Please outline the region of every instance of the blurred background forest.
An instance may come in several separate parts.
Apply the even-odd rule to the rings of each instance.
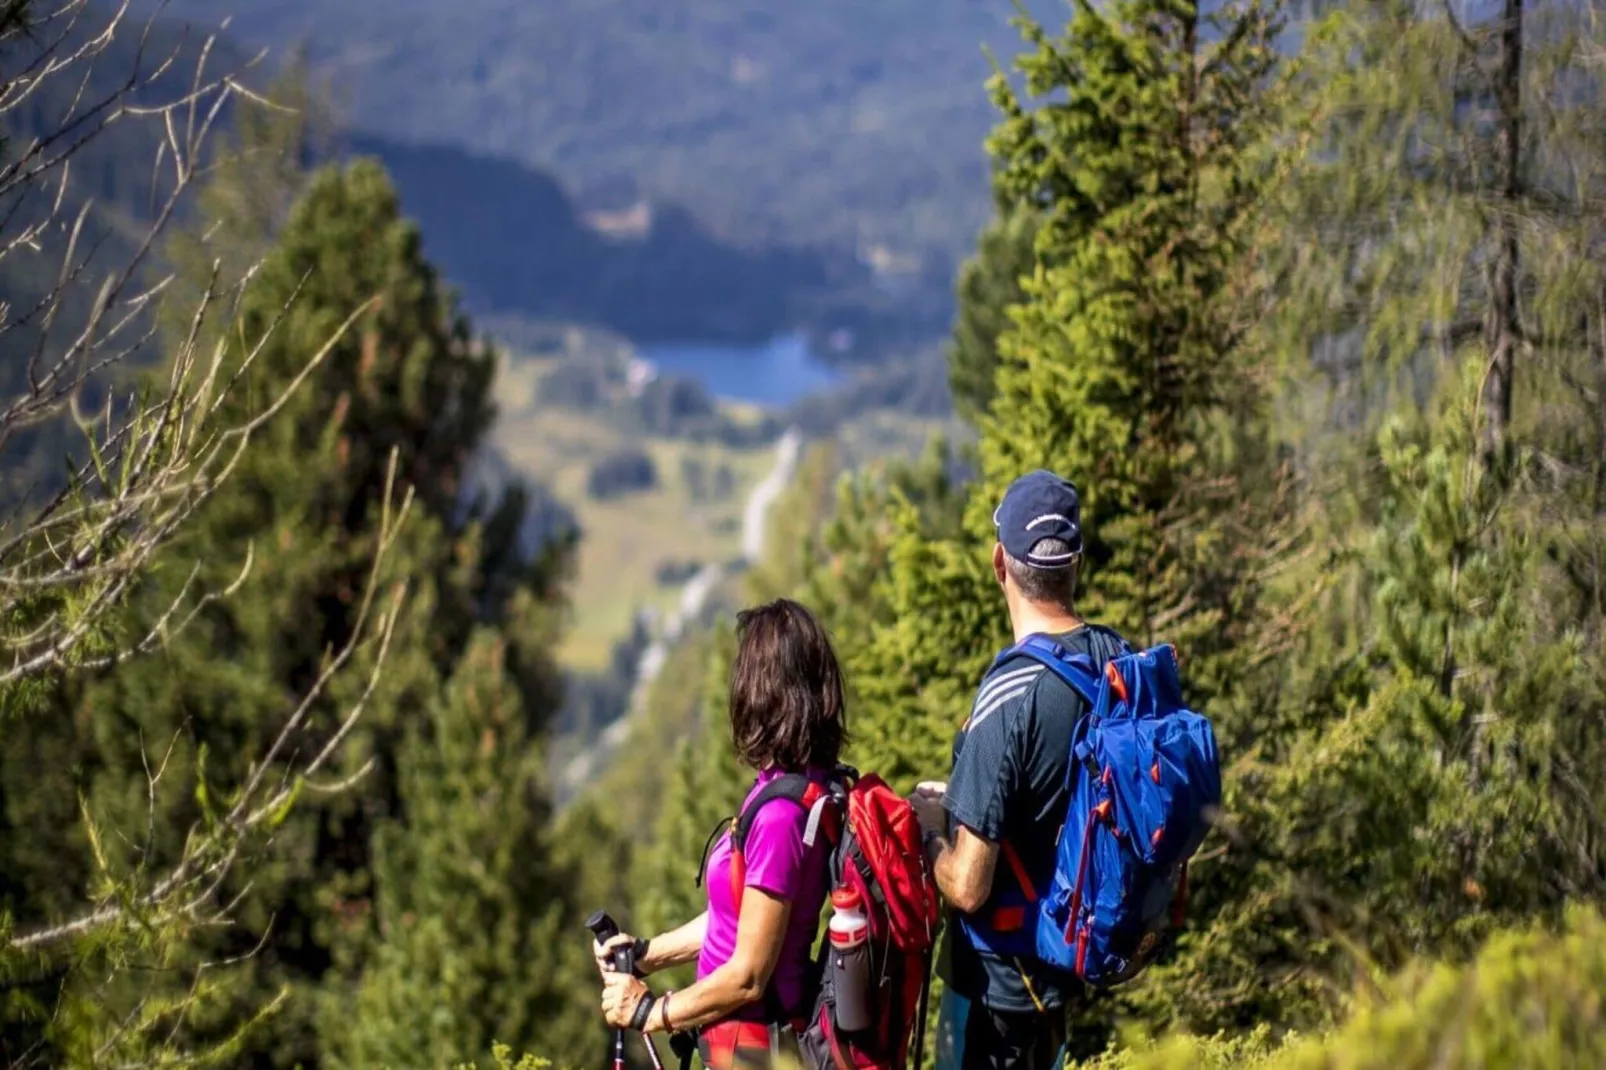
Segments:
[[[787,594],[820,612],[849,671],[852,761],[904,787],[943,771],[962,710],[1008,627],[987,566],[992,504],[1015,474],[1047,465],[1083,487],[1090,541],[1083,612],[1140,640],[1177,643],[1192,704],[1213,716],[1227,766],[1225,815],[1193,867],[1189,929],[1141,981],[1073,1008],[1074,1061],[1093,1068],[1606,1067],[1606,21],[1591,0],[1105,0],[815,2],[216,0],[0,0],[0,635],[0,1066],[446,1067],[507,1065],[518,1052],[563,1069],[595,1066],[608,1052],[583,917],[601,906],[644,935],[695,914],[699,849],[745,788],[723,720],[732,609]]]

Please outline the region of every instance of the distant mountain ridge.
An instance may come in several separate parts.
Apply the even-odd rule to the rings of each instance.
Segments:
[[[458,145],[407,143],[357,128],[336,139],[336,152],[377,156],[393,175],[405,210],[419,221],[428,254],[460,293],[469,312],[505,320],[558,321],[600,325],[638,341],[759,342],[787,330],[849,328],[858,339],[927,335],[945,325],[940,305],[929,302],[923,312],[879,290],[868,267],[846,250],[758,243],[740,245],[716,236],[688,210],[668,200],[637,198],[642,211],[615,212],[612,227],[599,201],[582,202],[550,173],[509,159],[477,154]],[[126,255],[153,207],[152,168],[161,134],[155,119],[124,119],[79,152],[69,200],[94,199],[89,234],[110,233],[95,262],[108,267]],[[150,71],[177,49],[186,56],[149,95],[152,102],[177,96],[211,23],[182,2],[157,19],[141,65]],[[62,76],[8,116],[0,133],[16,152],[68,108],[77,83]],[[134,68],[145,26],[141,16],[128,18],[93,67],[87,89],[90,100],[110,91]],[[26,309],[55,272],[49,255],[18,254],[0,266],[0,295]],[[264,83],[268,71],[248,65],[248,46],[226,33],[211,50],[210,72],[243,71],[251,84]],[[103,25],[113,9],[108,5],[84,18],[85,32]],[[26,344],[19,334],[7,343]]]
[[[344,139],[345,152],[378,157],[395,180],[405,211],[419,221],[431,257],[462,294],[470,312],[517,318],[596,324],[643,342],[710,341],[758,343],[786,330],[847,328],[857,337],[906,340],[944,328],[944,312],[933,303],[923,312],[886,296],[875,285],[871,269],[839,251],[805,247],[745,247],[720,240],[680,205],[643,202],[618,212],[586,212],[553,176],[510,160],[479,156],[452,145],[412,145],[357,131]]]
[[[989,71],[984,45],[1005,61],[1018,47],[1008,0],[819,0],[790,4],[750,0],[462,0],[449,4],[419,0],[178,0],[168,15],[209,25],[231,15],[230,34],[283,52],[299,41],[334,83],[353,124],[368,136],[421,151],[452,147],[555,174],[584,205],[626,210],[635,200],[680,205],[716,241],[746,250],[824,249],[896,286],[898,304],[923,324],[944,323],[952,271],[990,212],[982,140],[994,120],[982,88]],[[1057,28],[1069,10],[1062,0],[1032,0],[1031,9]],[[507,263],[510,249],[486,253]]]

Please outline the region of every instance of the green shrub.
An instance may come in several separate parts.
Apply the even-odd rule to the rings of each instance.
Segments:
[[[551,1061],[525,1053],[514,1062],[510,1047],[504,1044],[494,1044],[493,1049],[493,1064],[489,1067],[483,1067],[474,1063],[459,1064],[454,1070],[551,1070]]]
[[[1110,1054],[1082,1066],[1083,1070],[1563,1070],[1606,1066],[1606,921],[1594,910],[1575,908],[1560,933],[1537,928],[1501,932],[1489,940],[1469,965],[1419,965],[1406,970],[1380,991],[1361,996],[1346,1024],[1322,1037],[1274,1039],[1265,1026],[1245,1036],[1203,1039],[1179,1037]]]

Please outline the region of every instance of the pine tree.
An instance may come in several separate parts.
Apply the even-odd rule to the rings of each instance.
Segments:
[[[917,508],[895,505],[886,566],[873,585],[872,601],[885,607],[870,643],[854,655],[853,677],[867,714],[859,737],[894,777],[930,775],[945,765],[953,727],[990,658],[1008,638],[1001,604],[986,561],[991,511],[1006,484],[1025,470],[1042,465],[1065,473],[1082,487],[1089,544],[1081,609],[1089,616],[1125,630],[1136,643],[1169,638],[1186,651],[1190,688],[1205,698],[1224,695],[1246,670],[1239,658],[1256,623],[1257,574],[1275,530],[1265,487],[1276,483],[1245,347],[1256,206],[1270,178],[1264,144],[1273,112],[1275,14],[1257,6],[1229,10],[1218,34],[1188,5],[1127,3],[1101,9],[1080,5],[1063,39],[1026,24],[1031,51],[1020,63],[1033,96],[1058,100],[1029,109],[1001,76],[992,89],[1005,118],[991,140],[1001,201],[1042,206],[1036,254],[1046,266],[1026,283],[1023,302],[1000,341],[996,396],[981,423],[981,479],[970,495],[963,538],[931,539]]]
[[[1020,62],[1032,105],[999,76],[991,89],[1004,118],[989,143],[1000,204],[1035,206],[1035,263],[1000,339],[993,395],[979,426],[980,477],[957,524],[901,493],[861,490],[842,501],[840,549],[822,555],[808,591],[850,622],[849,675],[855,695],[855,751],[897,783],[940,773],[972,689],[1009,633],[988,561],[991,511],[1007,483],[1040,465],[1068,474],[1083,490],[1088,549],[1079,608],[1087,617],[1121,628],[1137,643],[1173,640],[1183,650],[1189,691],[1224,724],[1223,736],[1252,735],[1255,718],[1264,573],[1284,539],[1279,459],[1271,446],[1252,328],[1263,281],[1255,273],[1261,202],[1277,177],[1271,134],[1277,110],[1276,10],[1251,3],[1206,18],[1189,4],[1130,1],[1099,7],[1079,3],[1063,37],[1023,24],[1030,51]],[[1106,1009],[1079,1011],[1078,1042],[1098,1047]]]
[[[316,1065],[320,1048],[315,1012],[318,985],[342,983],[351,952],[368,940],[370,900],[380,892],[369,864],[374,831],[408,811],[396,774],[399,751],[438,697],[476,626],[504,626],[516,633],[505,671],[526,707],[532,739],[556,698],[556,678],[545,651],[560,598],[561,554],[531,563],[516,548],[520,495],[477,501],[465,483],[466,468],[489,423],[493,354],[476,340],[443,291],[381,168],[361,162],[317,173],[285,222],[241,307],[241,328],[224,336],[235,368],[244,363],[241,339],[267,337],[227,404],[258,412],[303,371],[299,358],[359,309],[359,320],[259,433],[222,489],[164,558],[130,625],[140,634],[195,571],[197,590],[220,590],[234,582],[241,560],[252,564],[229,598],[202,605],[193,624],[155,657],[122,666],[71,700],[92,819],[108,829],[151,831],[106,840],[112,867],[159,866],[181,849],[183,830],[212,813],[207,788],[241,783],[329,661],[358,632],[368,589],[407,595],[389,626],[383,669],[365,694],[381,648],[370,640],[354,651],[349,670],[316,697],[290,747],[298,755],[343,740],[322,779],[303,787],[268,860],[240,866],[221,891],[224,902],[249,884],[251,891],[220,930],[139,990],[93,992],[109,1012],[183,981],[202,959],[241,958],[227,973],[229,989],[186,1013],[178,1033],[202,1043],[229,1035],[266,1005],[278,1013],[238,1050],[264,1065]],[[392,482],[415,506],[373,577]],[[145,771],[161,766],[163,776],[150,792]],[[348,731],[343,718],[355,707],[363,715]],[[535,873],[546,861],[537,853],[527,861]]]
[[[949,381],[957,415],[974,424],[988,409],[995,390],[998,339],[1009,327],[1011,310],[1022,303],[1024,279],[1033,274],[1037,263],[1034,247],[1038,229],[1036,215],[1030,208],[1005,206],[980,237],[977,252],[962,266],[956,287],[958,306],[948,353]]]
[[[426,724],[409,730],[398,754],[398,787],[405,813],[375,832],[373,873],[378,940],[366,957],[355,995],[333,990],[325,999],[328,1065],[339,1067],[437,1068],[461,1058],[488,1056],[494,1040],[564,1058],[581,1055],[579,1039],[566,1033],[564,1017],[589,966],[588,945],[568,906],[567,875],[549,870],[550,845],[539,749],[528,731],[518,691],[509,679],[503,643],[488,632],[474,637]]]
[[[452,549],[443,536],[456,507],[455,473],[485,425],[490,362],[451,318],[382,172],[370,164],[317,175],[285,227],[245,301],[242,337],[258,337],[273,319],[284,316],[248,373],[248,392],[261,404],[297,371],[295,356],[366,302],[376,301],[360,330],[337,347],[242,462],[235,479],[174,551],[200,561],[210,590],[229,582],[221,572],[252,553],[253,570],[234,598],[216,605],[157,660],[132,664],[86,696],[83,707],[137,718],[141,731],[132,736],[111,718],[98,717],[96,747],[105,766],[90,797],[107,814],[137,814],[144,799],[143,756],[128,750],[130,739],[174,743],[171,786],[155,828],[183,828],[194,807],[187,785],[205,774],[227,783],[245,771],[240,764],[260,754],[299,692],[311,685],[324,658],[351,635],[375,542],[391,450],[397,449],[397,475],[420,504],[382,582],[409,581],[411,597],[350,763],[329,773],[335,782],[355,774],[368,754],[378,759],[361,792],[297,814],[280,834],[306,843],[301,860],[253,875],[262,898],[238,919],[234,950],[245,950],[267,935],[287,950],[249,962],[265,975],[246,1000],[259,1000],[285,983],[314,983],[327,968],[348,895],[363,896],[370,815],[394,807],[389,765],[398,712],[427,703],[440,661],[461,638],[473,605],[446,582]],[[310,1000],[292,1002],[268,1044],[287,1065],[317,1057]],[[319,746],[340,728],[333,715],[352,694],[335,691],[312,712],[302,746]]]
[[[1264,1020],[1308,1025],[1326,1020],[1333,980],[1360,963],[1394,968],[1408,955],[1464,953],[1493,928],[1538,915],[1556,916],[1569,897],[1599,891],[1600,861],[1574,823],[1596,777],[1580,771],[1563,740],[1599,755],[1600,693],[1576,630],[1547,630],[1546,537],[1511,501],[1511,474],[1486,467],[1476,401],[1483,362],[1476,359],[1433,417],[1398,418],[1382,432],[1380,454],[1386,476],[1383,515],[1364,560],[1370,587],[1377,591],[1377,637],[1356,657],[1360,674],[1333,692],[1309,695],[1318,715],[1301,733],[1266,746],[1238,769],[1242,839],[1259,862],[1234,909],[1223,909],[1157,988],[1180,1017],[1201,1029]],[[1263,984],[1268,973],[1288,978],[1275,988]]]
[[[1022,61],[1029,91],[1040,97],[1064,90],[1069,99],[1029,110],[1001,79],[993,87],[1005,119],[992,140],[1001,185],[1021,200],[1048,204],[1041,248],[1054,247],[1053,266],[1029,284],[1016,329],[1001,338],[997,397],[981,429],[982,492],[972,500],[971,530],[985,532],[993,502],[1015,475],[1041,464],[1062,471],[1081,485],[1090,534],[1084,577],[1086,611],[1144,644],[1166,636],[1188,652],[1189,682],[1205,694],[1221,694],[1233,672],[1211,666],[1212,656],[1238,648],[1254,616],[1243,600],[1253,598],[1257,516],[1246,507],[1247,475],[1270,482],[1256,434],[1261,396],[1244,343],[1257,282],[1251,271],[1258,205],[1271,178],[1265,145],[1278,103],[1268,87],[1275,65],[1276,12],[1259,5],[1225,9],[1219,25],[1189,5],[1130,3],[1099,12],[1082,5],[1061,42],[1031,30],[1036,52]]]
[[[216,968],[197,974],[197,962],[218,948],[207,936],[213,904],[194,882],[165,882],[183,843],[233,844],[201,861],[218,871],[255,864],[255,853],[272,845],[216,818],[234,800],[213,797],[190,777],[202,753],[186,743],[143,736],[170,714],[95,707],[94,673],[46,690],[41,719],[16,733],[0,766],[0,882],[5,911],[25,928],[41,929],[90,912],[122,911],[121,919],[3,966],[8,993],[0,1023],[0,1061],[176,1060],[193,1055],[186,1026],[211,1019],[206,1028],[222,1044],[209,1056],[227,1058],[242,1022],[283,1002],[272,987],[255,994],[252,1006],[233,1017],[218,1011],[239,995],[238,977]],[[151,294],[136,301],[148,318],[130,320],[130,331],[159,328],[146,348],[178,355],[149,370],[147,357],[118,356],[132,361],[124,380],[145,379],[144,403],[167,397],[168,443],[202,443],[189,455],[178,484],[155,494],[126,473],[162,470],[167,445],[122,467],[128,498],[179,500],[185,479],[194,487],[226,480],[238,465],[197,466],[205,449],[235,436],[219,437],[222,421],[251,411],[251,404],[212,404],[223,400],[239,352],[204,385],[200,380],[213,347],[236,325],[239,291],[222,292],[264,252],[271,235],[250,212],[272,202],[282,209],[301,186],[303,162],[287,150],[310,126],[294,74],[270,89],[275,105],[235,97],[229,111],[238,133],[210,142],[204,160],[185,147],[175,162],[187,189],[199,173],[209,176],[194,204],[187,194],[181,205],[196,214],[192,232],[152,225],[149,240],[162,245],[178,275],[158,288],[166,298],[157,315]],[[245,555],[243,544],[215,546],[216,555],[199,554],[193,530],[158,532],[165,549],[154,568],[141,568],[131,579],[136,605],[110,620],[91,654],[138,658],[227,588]],[[144,434],[130,407],[93,433],[126,445]],[[159,889],[196,897],[189,911],[154,904]],[[225,777],[246,767],[246,751],[264,743],[262,734],[237,740],[241,761],[225,764]],[[200,92],[196,106],[222,105],[227,98],[208,97],[201,74],[183,92]],[[191,594],[170,615],[155,607],[181,590]],[[86,109],[100,92],[93,77],[78,88]],[[132,524],[102,549],[128,545],[138,528]],[[106,26],[107,53],[115,66],[123,52]],[[282,726],[294,708],[293,700],[272,713],[273,727]],[[184,360],[193,330],[201,370]],[[323,342],[300,354],[281,353],[286,362],[306,362]],[[101,295],[120,319],[122,300],[114,291]],[[48,56],[67,46],[72,34],[44,46]],[[99,48],[74,53],[74,61],[91,62]],[[120,94],[93,110],[115,112]],[[56,13],[77,26],[82,12]],[[194,712],[177,710],[169,725]]]
[[[1560,133],[1589,117],[1587,94],[1548,114],[1548,126],[1524,117],[1525,160],[1548,162],[1507,181],[1508,99],[1490,72],[1503,72],[1509,20],[1462,27],[1440,12],[1365,1],[1337,11],[1316,36],[1301,90],[1319,114],[1317,148],[1296,172],[1276,325],[1300,360],[1310,356],[1321,397],[1361,400],[1339,421],[1320,415],[1318,436],[1294,435],[1303,448],[1314,556],[1280,585],[1278,610],[1314,606],[1290,632],[1272,710],[1228,778],[1235,838],[1204,893],[1229,899],[1202,912],[1201,931],[1144,991],[1152,1016],[1206,1029],[1252,1021],[1319,1025],[1334,1011],[1333,980],[1370,965],[1395,966],[1409,953],[1458,954],[1492,926],[1557,910],[1567,896],[1597,894],[1602,877],[1596,779],[1583,771],[1601,752],[1600,699],[1578,602],[1558,612],[1554,562],[1573,560],[1591,521],[1564,505],[1553,474],[1586,465],[1589,418],[1558,404],[1558,379],[1587,366],[1575,234],[1587,230],[1591,152]],[[1569,81],[1567,51],[1554,30],[1520,43],[1526,89]],[[1489,370],[1510,329],[1527,334],[1522,374],[1511,373],[1505,416],[1490,415]],[[1522,283],[1516,322],[1496,276],[1516,265]],[[1521,248],[1509,255],[1499,216],[1520,222]],[[1556,538],[1558,512],[1578,518],[1571,538]],[[1487,124],[1472,101],[1494,101]],[[1542,213],[1532,190],[1547,187]]]

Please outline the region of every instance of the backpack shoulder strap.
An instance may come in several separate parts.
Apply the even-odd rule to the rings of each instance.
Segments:
[[[764,806],[775,800],[786,800],[808,811],[809,819],[803,838],[806,846],[812,847],[822,826],[822,819],[828,806],[836,797],[830,790],[802,774],[784,774],[763,787],[744,807],[731,826],[730,842],[731,850],[730,883],[732,903],[739,913],[746,876],[745,844],[755,819]],[[837,823],[833,822],[826,827],[827,836],[834,838]]]
[[[810,817],[804,837],[805,844],[812,846],[826,805],[834,797],[828,789],[802,774],[784,774],[763,787],[744,807],[731,826],[731,858],[729,874],[730,894],[734,909],[739,917],[746,880],[745,844],[753,822],[762,808],[772,801],[784,799],[809,811]],[[776,1023],[788,1021],[789,1009],[781,1006],[773,977],[765,989],[761,1001],[766,1021]]]
[[[743,808],[731,826],[732,850],[743,850],[753,822],[762,808],[771,801],[785,799],[805,808],[811,806],[813,801],[808,798],[810,787],[820,790],[805,775],[792,773],[780,776],[764,786]]]
[[[1030,657],[1052,672],[1080,695],[1090,707],[1096,704],[1101,678],[1099,667],[1089,655],[1070,653],[1056,641],[1044,635],[1036,634],[1026,637],[1009,650],[1006,654]]]

